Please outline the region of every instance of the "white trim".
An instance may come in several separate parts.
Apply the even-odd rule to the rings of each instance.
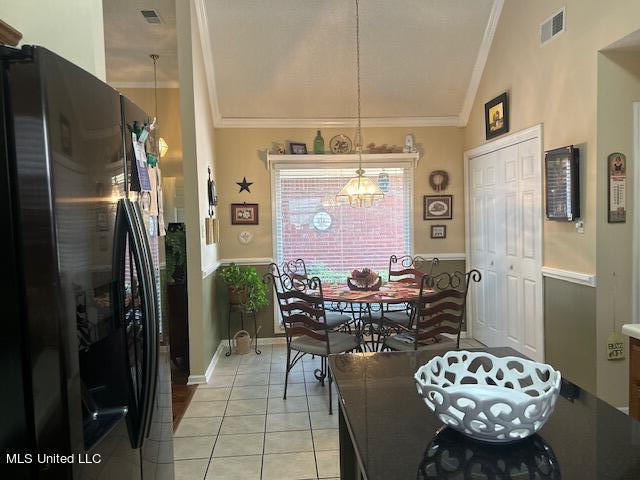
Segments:
[[[640,290],[640,189],[640,102],[633,102],[633,109],[634,124],[633,129],[633,148],[634,184],[633,213],[633,229],[632,270],[632,317],[631,321],[634,323],[640,323],[640,299],[638,293]]]
[[[222,341],[221,341],[216,350],[206,370],[204,375],[189,375],[187,385],[200,384],[204,384],[208,383],[219,360],[224,349],[224,345]]]
[[[494,0],[493,4],[478,53],[475,65],[474,65],[464,101],[462,109],[459,115],[459,121],[458,126],[465,127],[468,121],[485,67],[504,3],[504,0]]]
[[[222,262],[220,261],[215,261],[215,262],[209,265],[204,267],[201,272],[202,272],[202,277],[203,279],[207,277],[216,271]]]
[[[267,265],[273,262],[273,258],[265,257],[256,257],[254,258],[236,258],[220,259],[219,264],[223,265],[227,265],[231,263],[234,263],[238,265]]]
[[[150,89],[154,88],[154,82],[107,82],[109,86],[115,89],[128,88],[141,88]],[[170,88],[175,89],[179,88],[179,81],[160,81],[157,85],[158,88]]]
[[[358,154],[332,154],[316,155],[312,154],[302,155],[278,155],[267,152],[266,157],[267,167],[269,170],[278,165],[294,165],[299,168],[306,167],[317,168],[321,165],[334,164],[349,164],[358,165]],[[391,163],[411,163],[414,169],[420,160],[420,153],[384,153],[370,154],[362,154],[362,160],[365,165],[371,165],[382,164],[390,168]]]
[[[356,118],[253,118],[224,117],[218,116],[215,123],[216,128],[313,128],[322,127],[326,128],[337,127],[355,127],[357,122]],[[438,117],[417,116],[413,117],[362,117],[362,127],[421,127],[444,126],[460,126],[460,120],[458,116],[444,116]]]
[[[215,70],[213,60],[213,50],[211,44],[211,36],[209,30],[209,24],[206,13],[205,0],[195,0],[194,2],[198,27],[198,31],[202,53],[205,72],[205,80],[207,84],[210,110],[212,116],[214,127],[221,127],[222,119],[220,112],[215,77]]]
[[[597,282],[595,274],[585,273],[566,270],[543,266],[541,270],[543,276],[545,277],[557,279],[572,283],[574,283],[591,287],[596,287]]]
[[[629,415],[629,407],[627,406],[625,407],[616,407],[618,410],[627,415]]]
[[[465,249],[466,253],[465,257],[466,267],[471,268],[470,212],[469,199],[470,188],[469,169],[469,162],[474,158],[535,138],[539,139],[540,147],[540,161],[542,161],[543,155],[542,147],[543,143],[543,124],[538,124],[531,127],[505,136],[490,142],[485,143],[463,153],[464,190],[465,222]],[[544,225],[541,226],[538,241],[541,248],[542,262],[544,262]],[[541,330],[541,340],[542,344],[541,353],[544,359],[544,313],[543,316],[542,326],[538,326]],[[467,322],[467,329],[469,336],[473,338],[473,323],[471,320]],[[468,302],[467,307],[469,313],[466,318],[472,319],[472,302]],[[544,289],[543,287],[540,302],[540,306],[544,312]],[[541,174],[541,181],[544,179]]]
[[[418,253],[414,256],[419,256],[427,260],[430,260],[434,258],[437,258],[442,261],[466,261],[467,259],[465,253],[438,253],[422,254]]]

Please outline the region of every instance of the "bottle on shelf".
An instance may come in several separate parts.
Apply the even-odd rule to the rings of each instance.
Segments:
[[[321,134],[321,130],[317,130],[317,134],[314,140],[314,144],[313,151],[314,154],[324,154],[324,140]]]

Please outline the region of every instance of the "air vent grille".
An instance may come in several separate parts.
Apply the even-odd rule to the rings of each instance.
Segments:
[[[565,31],[565,9],[564,7],[555,13],[540,25],[540,46],[544,45]]]
[[[148,23],[154,24],[158,24],[162,23],[160,18],[155,10],[141,10],[141,13],[144,18]]]

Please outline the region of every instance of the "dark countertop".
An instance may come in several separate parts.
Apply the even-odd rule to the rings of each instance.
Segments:
[[[640,423],[565,379],[553,414],[538,434],[512,446],[489,446],[468,439],[457,432],[447,429],[427,407],[417,393],[413,376],[417,369],[431,358],[444,352],[396,352],[331,355],[329,363],[338,390],[340,407],[347,423],[360,465],[369,480],[440,478],[472,479],[495,478],[529,478],[529,475],[507,477],[498,475],[505,465],[515,469],[536,471],[534,478],[594,480],[617,479],[640,480]],[[496,356],[518,355],[514,350],[507,348],[485,349]],[[462,468],[466,461],[467,476],[455,471]],[[486,475],[492,470],[498,474],[494,476]]]

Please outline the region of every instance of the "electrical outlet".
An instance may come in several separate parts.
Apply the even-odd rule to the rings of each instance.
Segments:
[[[576,232],[580,234],[584,234],[584,222],[583,220],[579,220],[575,222],[575,224]]]

